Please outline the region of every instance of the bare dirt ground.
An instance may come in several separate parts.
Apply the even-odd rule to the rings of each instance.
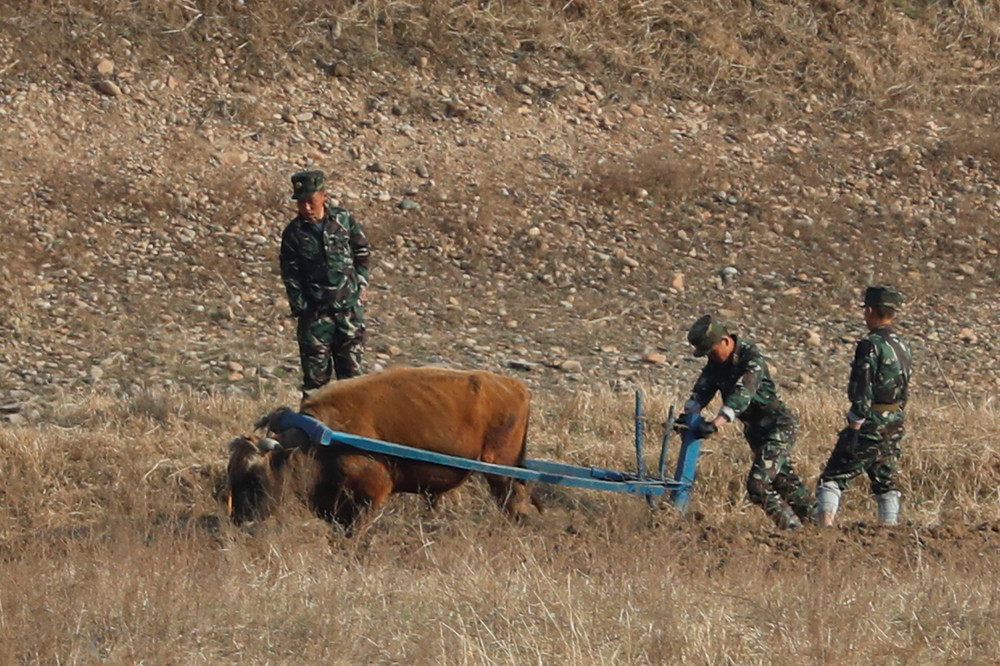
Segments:
[[[620,2],[513,3],[0,2],[0,198],[5,242],[0,270],[1,537],[8,578],[0,607],[2,662],[178,660],[155,645],[167,635],[180,647],[180,660],[470,662],[750,663],[786,660],[989,663],[1000,633],[991,572],[997,566],[999,458],[996,445],[998,231],[997,3]],[[298,401],[299,362],[276,262],[279,232],[292,214],[288,176],[304,167],[326,169],[335,198],[363,221],[374,250],[368,367],[436,363],[518,374],[534,392],[533,456],[618,467],[630,466],[628,389],[643,388],[652,399],[652,421],[683,398],[701,362],[690,357],[684,331],[703,312],[719,311],[764,348],[784,395],[801,416],[800,469],[813,480],[838,429],[850,354],[862,329],[857,304],[867,283],[893,282],[909,297],[899,322],[917,357],[906,479],[906,524],[890,531],[869,524],[875,509],[859,483],[838,531],[777,534],[742,496],[747,453],[736,435],[721,439],[703,457],[695,511],[684,517],[613,499],[548,490],[552,511],[510,536],[476,489],[434,517],[404,500],[389,509],[363,544],[351,544],[303,515],[251,534],[225,526],[218,503],[225,443],[266,409]],[[356,639],[337,653],[315,635]],[[259,609],[266,629],[254,632],[242,618]],[[335,611],[302,589],[346,600]],[[386,642],[362,628],[371,620],[389,629]],[[199,608],[183,592],[212,597]]]

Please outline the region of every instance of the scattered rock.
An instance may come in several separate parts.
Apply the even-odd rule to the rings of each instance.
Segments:
[[[582,363],[576,360],[568,360],[564,360],[559,363],[557,367],[562,371],[568,373],[580,373],[583,369]]]
[[[250,157],[248,152],[239,150],[218,153],[214,156],[221,166],[235,166],[246,163]]]
[[[113,97],[120,97],[124,94],[122,90],[115,82],[108,80],[102,80],[97,82],[95,87],[100,92],[105,95]]]
[[[663,353],[656,350],[647,349],[643,353],[641,360],[645,363],[658,365],[666,363],[667,356]]]
[[[535,364],[521,359],[511,359],[506,362],[506,367],[516,370],[525,371],[533,371],[535,368]]]

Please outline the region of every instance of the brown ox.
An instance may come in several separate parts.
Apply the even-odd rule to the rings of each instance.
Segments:
[[[491,463],[520,466],[524,460],[530,396],[523,382],[483,371],[462,371],[438,368],[401,368],[330,383],[302,403],[301,411],[316,418],[334,430]],[[336,443],[329,448],[301,440],[301,430],[291,429],[274,437],[285,445],[272,450],[259,449],[248,437],[232,441],[228,472],[231,518],[235,523],[266,518],[285,497],[293,494],[303,500],[317,516],[351,529],[363,509],[375,509],[393,492],[421,493],[434,498],[460,485],[472,472],[362,451]],[[498,504],[514,518],[526,512],[526,491],[523,481],[485,474],[491,492]],[[542,510],[533,494],[529,499]]]

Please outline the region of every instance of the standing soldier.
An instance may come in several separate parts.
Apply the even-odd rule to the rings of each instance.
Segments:
[[[902,303],[902,297],[896,289],[888,286],[872,286],[867,288],[864,297],[864,319],[869,333],[858,342],[853,362],[847,391],[851,406],[846,416],[848,424],[842,431],[818,482],[817,497],[821,525],[833,526],[842,493],[851,479],[865,471],[870,479],[872,492],[877,499],[879,517],[882,523],[890,525],[897,523],[901,494],[897,488],[901,439],[904,434],[904,411],[912,363],[911,352],[907,343],[893,330],[892,323],[896,310]]]
[[[326,205],[325,176],[322,171],[305,171],[292,175],[293,199],[297,201],[298,214],[283,230],[280,254],[280,268],[292,315],[298,319],[297,336],[303,373],[303,397],[330,380],[334,375],[339,379],[360,375],[365,329],[365,305],[368,283],[370,254],[369,243],[356,219],[344,209]]]
[[[714,420],[702,422],[698,436],[705,437],[714,433],[722,425],[740,419],[744,426],[744,436],[755,456],[745,485],[750,499],[760,505],[780,528],[789,529],[801,527],[803,520],[812,521],[815,510],[815,499],[794,471],[790,454],[795,442],[795,420],[790,410],[779,398],[764,357],[756,345],[729,332],[724,324],[707,314],[696,321],[687,334],[697,357],[708,356],[708,361],[696,382],[681,418],[686,423],[689,415],[699,413],[719,391],[724,403]]]

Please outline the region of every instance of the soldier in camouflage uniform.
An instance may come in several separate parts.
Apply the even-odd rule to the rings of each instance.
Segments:
[[[851,406],[847,414],[847,425],[842,431],[818,482],[817,493],[820,523],[825,526],[833,526],[842,493],[849,481],[863,471],[868,474],[878,505],[879,518],[884,525],[897,523],[901,493],[897,487],[901,439],[904,434],[904,411],[912,363],[911,352],[907,344],[893,329],[892,320],[903,299],[898,291],[888,286],[871,286],[864,294],[864,317],[869,333],[858,342],[853,362],[847,391]]]
[[[337,379],[360,375],[365,331],[365,304],[369,272],[370,250],[368,241],[356,219],[344,209],[327,205],[323,171],[306,171],[292,175],[293,199],[297,201],[298,214],[283,230],[280,254],[280,268],[292,315],[298,319],[297,335],[304,378],[302,388],[304,396],[329,381],[335,375]]]
[[[714,420],[702,422],[698,437],[710,436],[722,425],[739,419],[744,424],[744,435],[754,455],[746,486],[750,501],[760,505],[779,527],[789,529],[801,527],[803,521],[813,521],[816,501],[794,470],[790,454],[795,442],[795,418],[787,406],[779,398],[764,357],[756,345],[729,332],[724,324],[710,315],[704,315],[689,330],[688,340],[694,347],[694,356],[708,356],[708,361],[694,385],[691,396],[685,405],[685,423],[689,414],[698,414],[712,399],[717,392],[721,393],[723,404]]]

